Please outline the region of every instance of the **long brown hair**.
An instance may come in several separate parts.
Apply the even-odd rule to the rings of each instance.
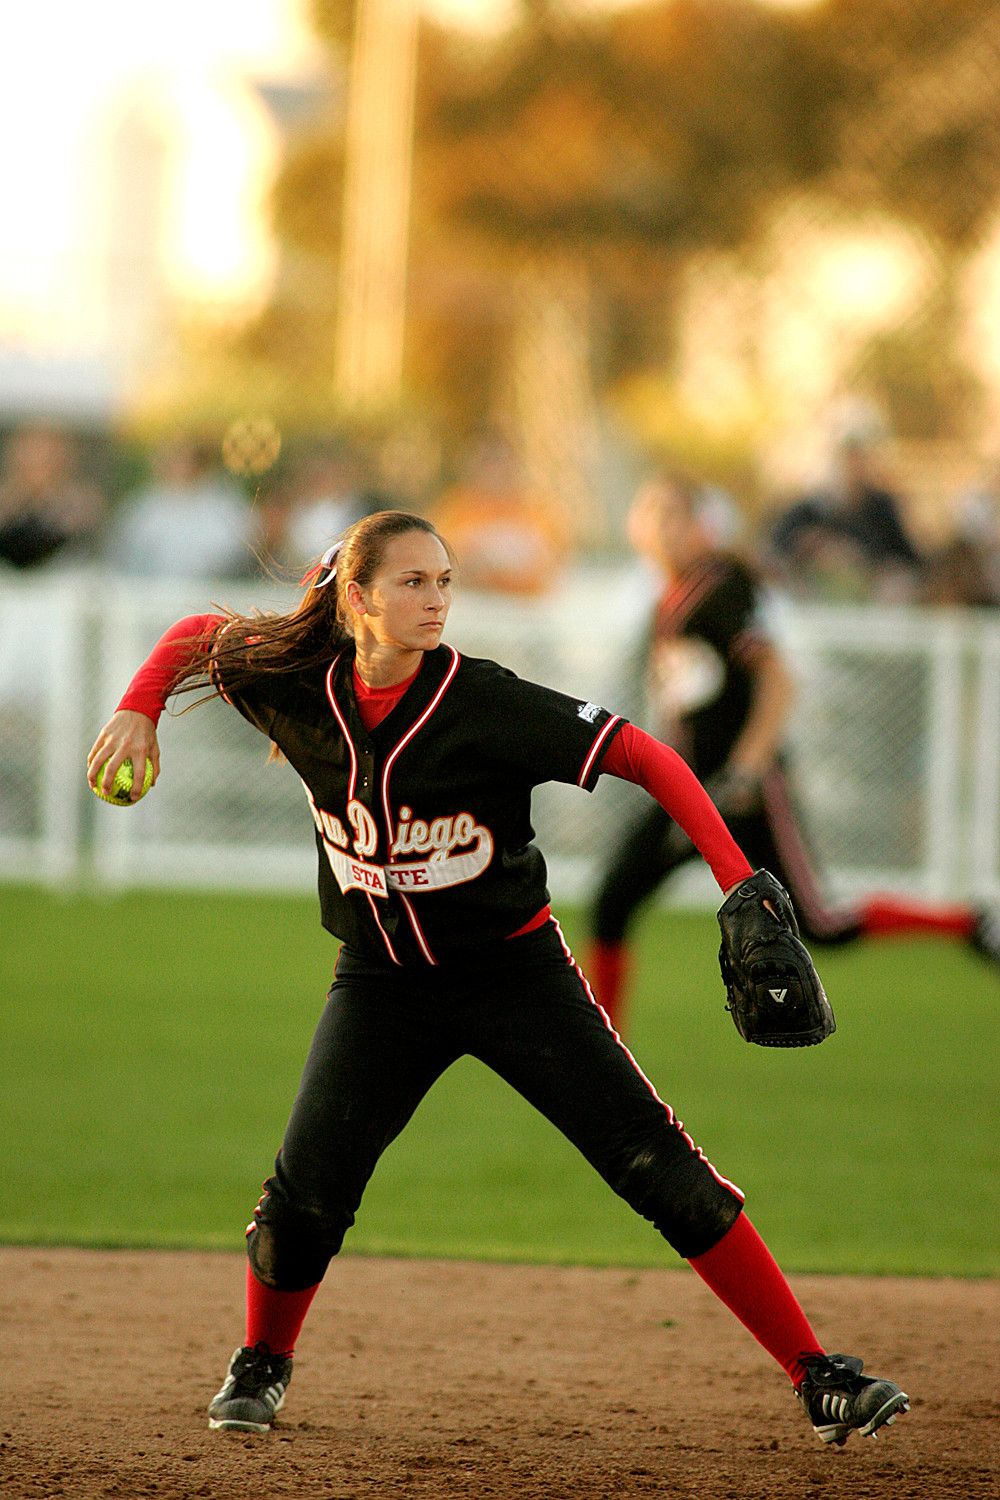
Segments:
[[[243,615],[227,610],[213,645],[210,665],[205,659],[204,642],[194,643],[191,661],[176,673],[170,691],[175,692],[210,686],[218,693],[220,680],[228,691],[239,692],[269,676],[302,672],[326,662],[353,637],[350,608],[346,600],[346,586],[351,580],[366,588],[377,573],[389,541],[414,530],[437,537],[451,559],[451,550],[431,522],[414,513],[388,510],[372,513],[353,524],[343,535],[336,558],[334,578],[329,576],[329,569],[313,570],[308,588],[298,605],[289,613],[261,612]]]

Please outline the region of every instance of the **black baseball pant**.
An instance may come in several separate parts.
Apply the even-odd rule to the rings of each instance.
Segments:
[[[352,1223],[379,1157],[406,1124],[435,1080],[462,1055],[474,1056],[504,1079],[566,1136],[619,1195],[654,1225],[683,1257],[701,1255],[721,1239],[741,1211],[742,1194],[716,1172],[645,1078],[596,1005],[553,920],[534,932],[482,950],[473,958],[416,971],[376,966],[342,949],[329,998],[313,1040],[283,1142],[248,1235],[249,1256],[258,1279],[281,1290],[298,1290],[318,1283]]]

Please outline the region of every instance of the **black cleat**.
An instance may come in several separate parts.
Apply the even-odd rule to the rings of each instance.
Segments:
[[[274,1417],[282,1405],[292,1371],[292,1360],[290,1356],[273,1355],[266,1344],[260,1343],[253,1347],[244,1346],[236,1350],[231,1360],[225,1381],[208,1408],[210,1428],[256,1432],[270,1432]]]
[[[855,1357],[836,1354],[813,1357],[806,1361],[807,1373],[797,1393],[818,1436],[825,1443],[844,1444],[852,1430],[863,1436],[876,1436],[878,1429],[893,1422],[896,1416],[910,1410],[907,1394],[891,1381],[864,1377],[861,1373],[863,1362]]]

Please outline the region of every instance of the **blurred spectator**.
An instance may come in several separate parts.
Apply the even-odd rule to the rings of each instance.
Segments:
[[[79,478],[74,446],[65,434],[45,427],[30,427],[13,433],[6,444],[0,476],[0,559],[19,569],[30,568],[57,556],[65,558],[83,552],[92,545],[104,513],[104,500],[96,487]]]
[[[478,440],[467,455],[459,481],[444,493],[430,509],[431,517],[455,549],[461,580],[466,587],[528,596],[541,594],[552,587],[566,558],[570,541],[570,526],[559,502],[530,493],[521,465],[511,445],[502,437],[490,435]]]
[[[989,584],[983,558],[977,546],[968,539],[957,536],[929,553],[926,562],[921,600],[925,603],[942,606],[987,607],[1000,602]]]
[[[860,428],[840,433],[834,444],[829,483],[795,502],[777,521],[765,546],[775,579],[797,597],[822,600],[897,602],[914,598],[919,588],[921,559],[904,526],[899,499],[884,486],[877,462],[875,435]]]
[[[954,538],[935,560],[938,572],[943,572],[942,591],[952,595],[935,601],[976,605],[1000,605],[1000,459],[995,458],[986,467],[979,482],[957,497],[955,504]]]
[[[268,552],[282,564],[294,570],[303,568],[318,557],[350,525],[374,509],[390,508],[390,502],[382,506],[363,484],[362,466],[356,454],[347,447],[321,447],[301,460],[292,473],[280,496],[268,506],[265,518]]]
[[[184,438],[166,446],[157,457],[151,483],[127,499],[118,514],[108,555],[109,564],[121,573],[138,577],[177,578],[227,578],[247,576],[254,570],[254,531],[252,514],[241,488],[218,468],[212,447]]]

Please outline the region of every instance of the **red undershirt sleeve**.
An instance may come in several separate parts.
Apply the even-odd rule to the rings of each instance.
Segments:
[[[708,795],[686,762],[674,750],[628,723],[615,738],[604,756],[601,771],[639,785],[657,801],[688,835],[709,866],[721,890],[725,892],[753,872],[749,864]]]
[[[191,658],[193,646],[203,644],[206,657],[216,628],[226,617],[214,614],[188,616],[176,622],[162,635],[145,661],[136,672],[116,708],[142,712],[156,724],[163,710],[177,671]]]

